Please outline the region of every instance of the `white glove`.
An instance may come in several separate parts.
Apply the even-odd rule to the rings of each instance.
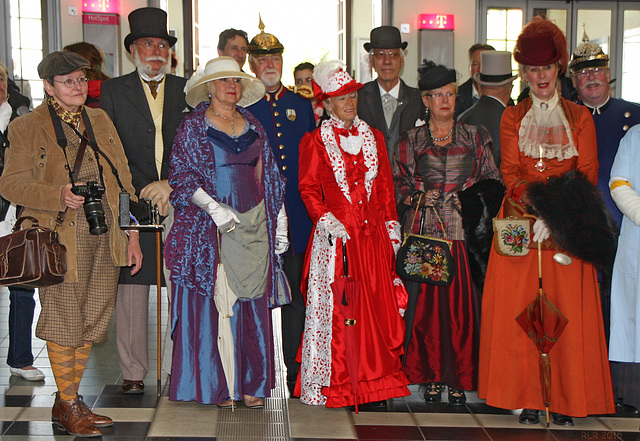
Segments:
[[[622,184],[624,185],[617,186],[611,193],[612,198],[622,213],[635,224],[640,226],[640,195],[629,185]],[[609,183],[610,187],[616,181],[624,181],[629,182],[626,179],[617,177],[612,177]]]
[[[227,208],[222,206],[210,196],[201,188],[199,187],[193,195],[191,199],[194,204],[201,208],[211,216],[218,229],[228,233],[234,229],[236,224],[241,223],[234,212]]]
[[[351,239],[345,227],[330,211],[322,215],[318,222],[318,226],[326,231],[328,235],[335,239],[341,239],[346,240]]]
[[[533,229],[534,235],[532,240],[535,242],[542,242],[550,237],[550,230],[544,221],[540,218],[538,218],[533,225]]]
[[[289,246],[288,233],[288,219],[286,213],[285,206],[283,205],[280,210],[277,218],[276,235],[275,254],[279,255],[284,253],[288,250]]]
[[[401,244],[401,232],[400,223],[397,221],[394,220],[385,222],[386,229],[396,257]]]

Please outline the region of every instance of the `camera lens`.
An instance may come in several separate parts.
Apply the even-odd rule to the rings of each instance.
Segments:
[[[96,200],[87,200],[84,205],[84,209],[87,221],[89,225],[91,235],[100,235],[106,233],[108,229],[104,212],[103,206],[100,199]]]

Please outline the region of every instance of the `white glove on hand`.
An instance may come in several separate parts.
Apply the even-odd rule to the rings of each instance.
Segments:
[[[640,225],[640,195],[629,185],[620,185],[611,191],[612,198],[622,213],[636,225]],[[609,183],[610,187],[615,181],[624,181],[629,182],[626,179],[617,177],[612,177]]]
[[[337,239],[341,239],[346,240],[351,239],[345,227],[331,212],[327,212],[322,216],[318,222],[318,226],[325,230],[332,238]]]
[[[229,232],[233,230],[236,224],[241,223],[234,212],[227,208],[222,206],[210,196],[201,188],[199,187],[195,192],[191,199],[194,204],[201,208],[210,215],[218,228],[224,232]]]
[[[285,208],[283,204],[277,218],[276,235],[275,254],[279,255],[284,253],[288,250],[289,246],[288,233],[288,220]]]
[[[397,257],[397,253],[401,245],[401,233],[400,222],[393,220],[385,222],[386,229],[395,254]]]
[[[544,221],[540,218],[538,218],[533,225],[533,229],[534,235],[532,240],[535,242],[542,242],[550,237],[550,230]]]

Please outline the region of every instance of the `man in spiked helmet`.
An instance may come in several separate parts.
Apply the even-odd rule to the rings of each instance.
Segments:
[[[260,32],[250,42],[248,48],[250,70],[265,84],[266,92],[264,98],[247,108],[262,124],[267,134],[281,172],[286,179],[285,204],[289,221],[290,242],[291,246],[284,256],[283,267],[291,285],[292,295],[292,303],[282,307],[283,352],[287,371],[287,381],[290,392],[294,388],[299,366],[295,359],[304,329],[305,306],[300,289],[305,250],[312,226],[298,189],[298,173],[299,143],[304,134],[314,130],[316,126],[311,101],[287,89],[281,82],[284,47],[274,35],[264,32],[265,27],[260,17],[259,26]]]
[[[585,31],[583,37],[583,43],[577,46],[569,63],[569,69],[572,81],[577,93],[577,102],[583,104],[589,108],[592,114],[596,128],[599,166],[598,186],[602,191],[607,205],[619,226],[623,215],[612,200],[609,191],[609,176],[615,155],[620,141],[630,127],[640,123],[640,105],[611,97],[609,59],[600,46],[590,42]]]

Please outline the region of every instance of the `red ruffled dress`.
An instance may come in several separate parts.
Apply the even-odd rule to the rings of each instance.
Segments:
[[[306,317],[297,390],[303,403],[339,407],[355,404],[347,361],[345,337],[345,317],[340,306],[341,297],[333,295],[330,284],[343,275],[341,239],[330,239],[323,225],[329,211],[345,226],[350,237],[346,242],[349,273],[361,286],[355,315],[357,351],[349,355],[358,358],[358,389],[357,400],[359,404],[409,395],[408,380],[400,368],[405,327],[396,298],[394,252],[390,237],[399,236],[393,182],[382,133],[356,118],[351,132],[362,135],[364,139],[363,148],[356,154],[349,154],[339,147],[340,133],[348,135],[346,130],[338,128],[335,120],[324,121],[320,127],[303,138],[300,144],[300,193],[315,227],[305,258],[302,289],[306,299]]]

